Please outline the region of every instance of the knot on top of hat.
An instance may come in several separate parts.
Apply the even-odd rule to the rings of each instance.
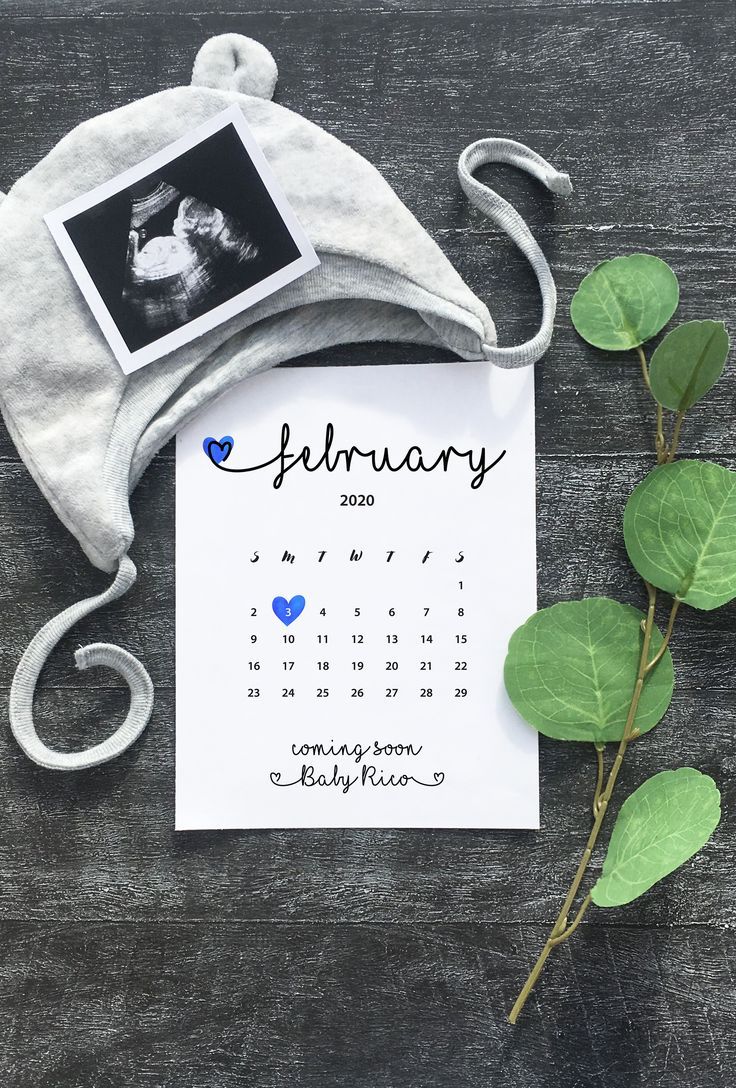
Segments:
[[[191,81],[193,85],[222,90],[227,90],[266,99],[272,99],[278,76],[278,70],[273,57],[267,48],[255,40],[236,33],[229,33],[213,37],[204,43],[196,57]]]

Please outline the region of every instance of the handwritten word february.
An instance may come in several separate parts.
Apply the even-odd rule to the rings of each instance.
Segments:
[[[219,444],[210,439],[205,440],[205,450],[213,463],[220,471],[237,474],[259,471],[275,466],[276,470],[273,481],[274,490],[281,487],[288,472],[300,465],[307,472],[326,471],[330,473],[343,469],[349,473],[356,459],[368,463],[375,472],[387,471],[393,473],[402,471],[431,473],[438,469],[447,472],[453,460],[465,462],[472,475],[470,482],[471,489],[478,490],[487,475],[506,456],[504,449],[491,461],[485,447],[460,451],[451,444],[434,454],[427,454],[418,446],[412,446],[403,453],[393,454],[387,446],[364,451],[354,445],[335,449],[335,428],[331,422],[326,425],[324,442],[316,451],[306,445],[297,452],[290,451],[291,429],[287,422],[281,428],[280,447],[274,457],[255,465],[237,468],[225,463],[234,442],[228,435],[229,447],[224,440]],[[228,451],[222,454],[223,443]]]

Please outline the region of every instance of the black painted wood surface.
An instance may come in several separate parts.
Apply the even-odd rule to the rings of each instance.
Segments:
[[[0,1073],[6,1086],[177,1088],[490,1088],[628,1088],[632,1085],[726,1088],[736,1080],[734,809],[734,610],[683,615],[674,650],[679,685],[668,717],[626,760],[620,795],[660,768],[690,763],[715,776],[724,794],[724,822],[704,854],[627,909],[597,912],[555,956],[517,1029],[504,1017],[558,908],[588,829],[593,765],[584,749],[541,743],[541,832],[282,831],[175,835],[173,826],[173,447],[158,456],[134,497],[140,582],[122,603],[84,623],[63,643],[43,675],[37,717],[49,742],[76,747],[101,737],[124,712],[125,694],[108,675],[75,673],[70,654],[79,641],[117,640],[147,662],[158,697],[149,732],[122,760],[95,771],[63,776],[36,768],[0,733]],[[566,317],[571,294],[583,273],[604,257],[643,248],[670,261],[683,287],[680,318],[721,317],[736,331],[733,168],[736,95],[733,54],[736,17],[731,0],[581,2],[434,0],[198,2],[194,0],[3,0],[0,4],[0,188],[8,189],[73,123],[188,77],[195,50],[212,33],[239,30],[268,44],[280,65],[279,101],[320,123],[373,160],[491,308],[504,344],[530,335],[539,319],[535,281],[510,243],[467,208],[453,169],[463,144],[485,134],[523,139],[573,176],[575,195],[558,203],[516,172],[496,170],[493,181],[526,215],[553,264],[561,296],[555,343],[537,372],[539,604],[588,593],[643,603],[623,549],[619,522],[626,496],[650,465],[651,418],[634,361],[602,356],[579,343]],[[12,670],[31,633],[65,605],[108,584],[89,566],[36,489],[3,430],[0,436],[0,686],[4,717]],[[733,362],[729,374],[687,425],[682,452],[710,456],[736,469]],[[443,357],[393,345],[325,351],[309,362],[391,362]]]

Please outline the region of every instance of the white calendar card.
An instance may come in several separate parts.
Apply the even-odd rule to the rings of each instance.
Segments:
[[[281,368],[252,376],[206,409],[176,436],[176,829],[363,827],[422,828],[538,828],[537,736],[515,713],[503,689],[503,669],[509,636],[536,608],[534,424],[533,370],[503,371],[483,361],[434,364]]]

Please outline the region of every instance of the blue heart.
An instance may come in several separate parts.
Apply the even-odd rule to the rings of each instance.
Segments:
[[[272,607],[275,614],[287,627],[299,617],[305,608],[305,598],[301,595],[297,595],[288,600],[280,596],[273,599]]]
[[[203,448],[206,455],[217,465],[227,460],[234,446],[234,439],[230,436],[224,436],[218,441],[212,437],[206,437],[203,442]]]

